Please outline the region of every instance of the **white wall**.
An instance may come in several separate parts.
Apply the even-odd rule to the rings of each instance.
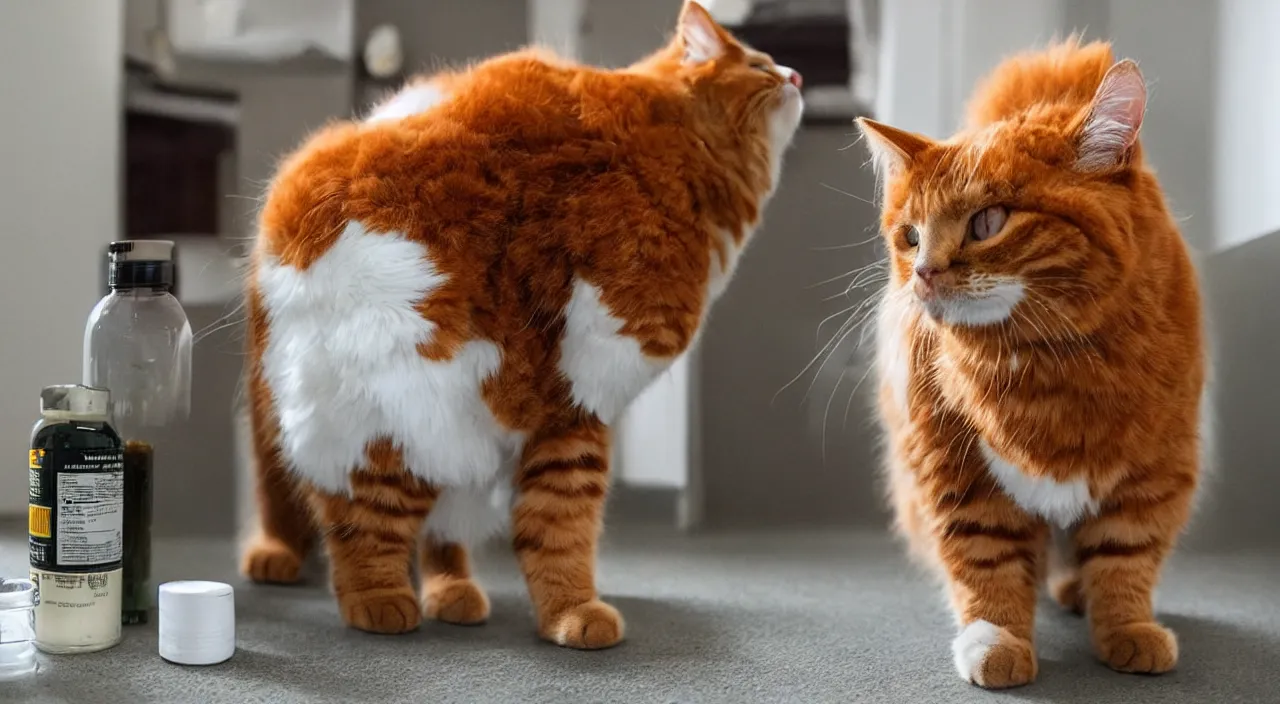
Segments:
[[[945,138],[959,126],[969,96],[976,82],[1009,54],[1042,45],[1063,32],[1065,12],[1062,0],[888,0],[881,4],[880,31],[881,52],[875,109],[877,119],[936,138]]]
[[[0,3],[0,95],[6,108],[0,113],[0,205],[6,264],[0,282],[0,329],[7,331],[0,374],[0,457],[6,458],[7,471],[0,472],[0,513],[20,512],[27,501],[26,473],[19,469],[38,410],[38,395],[42,385],[80,382],[82,333],[85,319],[98,297],[105,244],[119,232],[123,0],[41,0]]]
[[[1170,12],[1167,0],[1111,0],[1107,32],[1112,39],[1117,57],[1128,57],[1138,61],[1149,87],[1148,109],[1141,135],[1146,157],[1156,171],[1175,217],[1179,219],[1184,238],[1195,249],[1207,252],[1219,245],[1215,233],[1215,215],[1222,205],[1214,200],[1216,176],[1223,171],[1214,142],[1214,124],[1220,108],[1215,93],[1215,67],[1218,57],[1218,34],[1216,30],[1220,3],[1216,0],[1180,3],[1176,12]]]
[[[1214,139],[1210,141],[1218,157],[1215,184],[1217,249],[1225,249],[1280,229],[1280,45],[1276,41],[1276,32],[1280,27],[1280,3],[1273,0],[1220,0],[1217,37],[1218,48],[1216,91],[1211,100],[1217,107]]]
[[[581,55],[580,48],[582,23],[587,0],[528,0],[529,42],[553,49],[565,57],[577,58]]]
[[[975,83],[1008,54],[1041,46],[1072,31],[1085,31],[1087,39],[1100,37],[1112,40],[1117,56],[1137,59],[1150,86],[1149,110],[1142,139],[1190,245],[1202,251],[1211,251],[1280,227],[1280,199],[1264,199],[1262,192],[1280,192],[1278,154],[1280,138],[1267,141],[1263,135],[1280,131],[1280,94],[1270,87],[1280,85],[1280,50],[1271,50],[1269,29],[1280,25],[1280,4],[1270,0],[1208,0],[1178,4],[1178,12],[1170,12],[1168,0],[895,0],[884,3],[881,18],[882,59],[876,109],[879,119],[935,137],[945,136],[955,129]]]
[[[620,476],[627,484],[639,486],[681,487],[687,484],[689,470],[691,421],[690,408],[690,364],[687,356],[680,359],[632,404],[619,424],[617,457],[620,464]]]

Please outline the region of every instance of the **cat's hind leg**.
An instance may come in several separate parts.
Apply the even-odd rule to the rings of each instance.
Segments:
[[[1076,615],[1084,615],[1084,600],[1080,570],[1075,557],[1075,550],[1072,541],[1073,532],[1058,528],[1052,528],[1047,548],[1047,559],[1045,585],[1049,595],[1063,610]]]
[[[402,633],[416,629],[421,623],[421,612],[412,581],[412,566],[422,527],[437,498],[437,490],[405,470],[401,451],[386,440],[368,443],[365,465],[350,475],[350,492],[337,493],[311,488],[311,501],[324,533],[330,561],[332,585],[343,620],[353,628],[376,633]]]
[[[422,604],[423,613],[427,618],[457,625],[477,625],[486,621],[490,612],[489,600],[480,585],[473,579],[467,549],[460,543],[447,541],[428,534],[423,538],[421,546]]]
[[[269,394],[255,362],[250,374],[249,396],[253,459],[252,463],[255,476],[258,528],[242,548],[241,572],[254,582],[286,584],[299,581],[302,566],[314,541],[315,530],[309,508],[296,480],[283,459],[278,443],[279,432]]]
[[[597,649],[617,645],[624,637],[624,620],[615,608],[598,599],[595,582],[595,560],[608,484],[609,441],[607,428],[593,417],[567,427],[541,432],[527,443],[516,479],[517,498],[513,510],[514,545],[537,616],[540,637],[560,645],[581,649]]]

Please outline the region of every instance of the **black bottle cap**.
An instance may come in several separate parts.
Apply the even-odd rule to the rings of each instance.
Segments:
[[[126,290],[136,288],[158,288],[168,291],[173,289],[175,277],[173,257],[174,242],[162,240],[125,240],[112,242],[108,246],[108,286],[114,290]]]

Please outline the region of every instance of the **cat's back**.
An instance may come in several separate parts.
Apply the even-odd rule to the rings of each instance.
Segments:
[[[481,481],[503,467],[518,439],[494,417],[485,400],[483,385],[501,366],[503,340],[478,322],[477,309],[494,318],[502,304],[495,278],[509,242],[511,189],[507,178],[495,164],[500,155],[479,113],[453,102],[464,96],[492,104],[499,113],[518,111],[497,94],[496,70],[511,71],[521,66],[532,76],[530,60],[508,57],[462,74],[443,74],[415,81],[360,121],[338,121],[317,131],[279,166],[261,213],[248,290],[255,322],[250,352],[275,408],[283,455],[318,486],[337,490],[345,485],[348,469],[362,464],[371,444],[389,438],[403,447],[406,463],[441,486]]]
[[[542,408],[566,401],[555,367],[561,331],[555,324],[575,296],[573,262],[562,196],[605,170],[618,151],[582,111],[582,73],[527,52],[497,58],[461,73],[440,74],[415,81],[360,120],[338,121],[317,131],[279,166],[262,208],[247,295],[258,314],[252,351],[280,424],[281,450],[320,488],[342,488],[349,468],[361,464],[371,442],[389,438],[403,445],[406,463],[439,485],[482,482],[507,463],[519,441],[518,428],[528,428]],[[613,191],[627,191],[627,183],[604,179]],[[574,348],[564,352],[570,360],[584,356]]]

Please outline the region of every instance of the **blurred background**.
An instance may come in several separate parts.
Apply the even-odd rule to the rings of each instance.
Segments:
[[[765,223],[697,349],[636,402],[619,431],[615,509],[696,532],[738,528],[884,526],[874,425],[856,325],[879,281],[853,273],[882,256],[875,235],[874,183],[850,122],[861,113],[939,138],[953,130],[973,82],[1005,55],[1075,31],[1113,39],[1118,54],[1139,60],[1152,89],[1144,140],[1200,264],[1210,300],[1216,357],[1217,480],[1192,540],[1255,543],[1280,539],[1274,498],[1280,490],[1274,419],[1280,417],[1280,308],[1269,300],[1280,255],[1280,66],[1280,3],[1267,0],[721,0],[705,4],[744,39],[804,73],[809,112]],[[196,331],[194,413],[183,456],[157,477],[157,532],[166,535],[230,535],[249,502],[243,419],[238,397],[243,335],[237,276],[260,196],[278,158],[325,121],[359,115],[412,72],[469,61],[538,41],[590,63],[619,67],[658,47],[673,27],[681,0],[0,0],[0,204],[7,246],[0,323],[9,333],[0,372],[0,450],[14,458],[25,448],[40,386],[79,380],[83,320],[103,290],[103,247],[112,239],[158,237],[178,242],[181,298]],[[0,513],[20,514],[27,499],[22,472],[0,472]]]

